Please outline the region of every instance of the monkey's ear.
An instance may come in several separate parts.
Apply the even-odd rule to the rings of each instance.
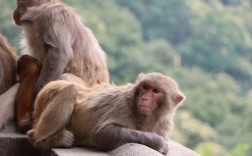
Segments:
[[[145,78],[145,74],[144,73],[140,73],[138,76],[137,81],[138,82],[142,80],[143,78],[144,76]]]
[[[175,93],[174,98],[173,96],[173,101],[175,105],[177,105],[183,101],[184,101],[186,97],[185,96],[183,93],[179,92],[180,93]]]

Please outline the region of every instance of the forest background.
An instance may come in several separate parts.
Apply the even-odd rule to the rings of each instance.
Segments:
[[[252,53],[252,0],[139,0],[135,1],[125,0],[64,0],[64,2],[72,6],[81,16],[84,20],[86,25],[91,28],[108,56],[108,63],[111,76],[111,81],[117,84],[122,84],[134,81],[138,73],[156,71],[174,77],[179,83],[187,98],[186,102],[177,112],[175,119],[175,128],[171,138],[205,156],[252,156]],[[20,28],[13,24],[12,13],[16,5],[14,0],[0,0],[0,32],[6,36],[19,53]]]

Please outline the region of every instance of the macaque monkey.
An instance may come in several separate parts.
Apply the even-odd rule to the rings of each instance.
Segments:
[[[4,37],[0,32],[0,132],[4,131],[8,131],[11,132],[16,130],[13,119],[14,119],[14,100],[16,92],[18,88],[18,84],[15,84],[16,70],[16,65],[17,55],[15,51],[11,46],[8,41],[6,37]]]
[[[85,26],[78,14],[73,11],[73,9],[56,0],[17,0],[17,7],[13,13],[13,18],[16,24],[17,25],[23,27],[23,38],[21,42],[25,53],[29,53],[37,59],[43,65],[35,87],[34,94],[34,98],[41,88],[50,81],[56,80],[64,73],[71,73],[83,79],[90,87],[96,84],[105,83],[109,82],[109,74],[106,62],[106,55],[100,46],[98,42],[90,29]]]
[[[12,47],[10,45],[7,39],[0,33],[0,95],[2,94],[12,86],[14,85],[15,81],[16,67],[16,63],[17,57],[16,53]],[[2,102],[1,100],[0,103]],[[1,119],[1,114],[0,117]]]
[[[17,64],[17,80],[20,84],[20,85],[16,94],[15,100],[15,104],[16,116],[19,130],[21,130],[21,132],[26,132],[31,129],[32,123],[32,97],[34,88],[40,72],[42,66],[36,59],[31,56],[27,55],[23,55],[18,59]],[[79,84],[83,86],[87,86],[87,84],[80,78],[74,75],[67,73],[66,73],[62,75],[61,74],[60,79],[69,81],[70,82],[74,82]]]
[[[64,73],[64,74],[60,76],[59,80],[64,80],[74,83],[76,83],[80,86],[84,87],[88,87],[89,86],[87,82],[86,82],[82,79],[72,74],[68,73]]]
[[[15,132],[16,130],[16,125],[14,121],[14,110],[15,96],[19,86],[19,84],[17,83],[12,86],[12,87],[2,94],[0,96],[0,132]]]
[[[34,58],[28,55],[23,55],[18,59],[17,64],[17,80],[20,84],[15,99],[15,104],[16,116],[19,129],[23,132],[26,132],[31,129],[32,121],[32,103],[33,91],[39,75],[42,65]]]
[[[28,135],[34,145],[41,148],[62,147],[70,147],[74,145],[83,146],[96,147],[106,151],[111,150],[126,143],[140,143],[158,151],[163,154],[167,154],[168,150],[167,142],[169,134],[173,126],[173,117],[177,108],[185,98],[176,81],[171,78],[158,73],[150,73],[148,74],[140,74],[134,84],[130,84],[123,86],[115,86],[107,83],[88,88],[68,81],[60,80],[49,83],[41,90],[35,102],[34,119],[33,129],[28,131]]]

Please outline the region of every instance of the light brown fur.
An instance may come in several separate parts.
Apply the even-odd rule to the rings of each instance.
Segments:
[[[18,82],[17,84],[14,85],[4,93],[0,95],[0,132],[12,132],[16,131],[16,125],[14,121],[14,110],[15,96],[19,86]]]
[[[18,7],[14,10],[13,17],[17,25],[21,25],[23,29],[23,34],[22,45],[25,53],[29,53],[39,60],[43,65],[38,81],[35,88],[35,96],[41,88],[47,83],[51,81],[59,78],[62,73],[71,73],[81,78],[90,86],[97,84],[109,82],[109,74],[106,63],[106,55],[97,41],[91,30],[84,25],[79,15],[74,12],[73,9],[55,0],[18,0]],[[27,2],[24,7],[23,2]]]
[[[95,86],[91,88],[87,88],[71,82],[62,80],[51,82],[44,87],[39,94],[35,102],[35,107],[34,116],[35,122],[32,130],[28,132],[29,136],[35,145],[41,148],[46,148],[63,146],[64,147],[70,147],[74,144],[84,146],[98,147],[104,150],[110,150],[123,144],[131,142],[140,143],[148,146],[164,154],[168,151],[166,141],[173,125],[173,116],[178,106],[185,98],[183,94],[180,90],[176,82],[171,78],[158,73],[151,73],[149,74],[140,74],[137,80],[134,84],[130,84],[122,86],[116,86],[108,84],[103,84]],[[148,113],[139,112],[139,105],[138,100],[142,94],[140,88],[144,82],[151,85],[162,89],[161,97],[154,99],[155,108]]]
[[[4,37],[0,32],[0,131],[14,131],[15,129],[13,118],[14,118],[14,99],[18,86],[19,85],[14,85],[16,81],[15,82],[16,74],[16,64],[17,56],[15,51],[11,46],[8,41],[6,37]]]
[[[17,57],[16,53],[12,47],[10,45],[6,37],[4,37],[0,32],[0,95],[10,88],[15,82],[16,67],[16,63]]]

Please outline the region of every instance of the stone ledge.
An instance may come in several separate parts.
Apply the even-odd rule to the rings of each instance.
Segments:
[[[141,156],[139,155],[146,156],[163,156],[160,153],[145,146],[140,144],[130,143],[121,146],[107,153],[90,148],[82,148],[78,147],[67,149],[59,148],[55,148],[47,151],[43,151],[36,149],[34,149],[28,140],[26,135],[14,133],[0,133],[0,156]],[[198,154],[191,150],[179,144],[174,141],[169,141],[169,152],[167,156],[199,156]]]

